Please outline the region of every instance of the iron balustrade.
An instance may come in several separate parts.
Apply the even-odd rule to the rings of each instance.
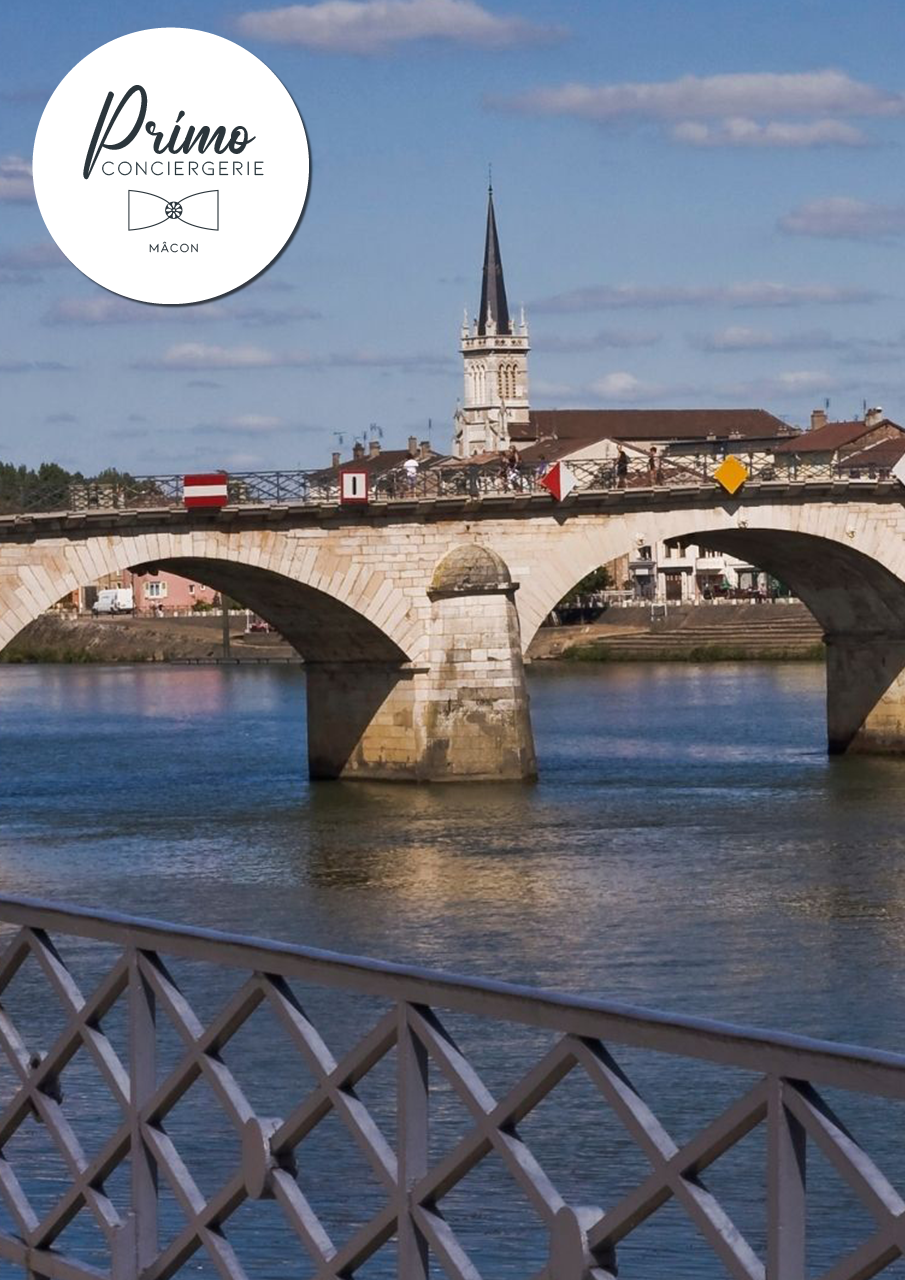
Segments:
[[[497,463],[424,463],[412,478],[400,467],[371,478],[369,500],[373,504],[458,498],[475,500],[548,494],[542,481],[549,464],[524,462],[513,472]],[[32,483],[0,492],[0,516],[36,513],[163,510],[183,507],[183,475],[174,474],[98,480],[55,481],[45,485]],[[712,475],[722,459],[711,455],[666,455],[652,469],[645,457],[632,457],[624,474],[618,474],[614,458],[574,459],[565,464],[574,480],[576,494],[614,491],[700,490],[718,497],[725,492]],[[339,471],[305,470],[228,473],[228,507],[313,507],[340,504]],[[889,479],[888,471],[865,467],[850,469],[843,464],[784,455],[779,462],[767,454],[738,455],[750,472],[744,485],[849,485],[856,487]]]
[[[668,1208],[679,1206],[724,1274],[748,1280],[803,1280],[807,1274],[807,1151],[816,1148],[873,1219],[861,1242],[821,1271],[824,1280],[868,1280],[905,1253],[905,1202],[834,1112],[825,1094],[836,1089],[886,1101],[905,1100],[905,1057],[479,979],[457,976],[281,943],[4,895],[0,912],[7,936],[0,960],[0,1200],[0,1260],[29,1280],[167,1280],[206,1257],[216,1276],[246,1280],[242,1242],[286,1240],[258,1277],[310,1274],[320,1280],[395,1273],[402,1280],[426,1280],[430,1275],[479,1280],[475,1240],[488,1277],[520,1275],[538,1280],[612,1280],[620,1251],[622,1278],[675,1274],[666,1260],[631,1251],[636,1232]],[[604,1207],[575,1202],[560,1190],[525,1131],[577,1075],[586,1089],[582,1105],[554,1121],[568,1171],[587,1135],[600,1135],[588,1175],[592,1184],[639,1154],[642,1167]],[[681,1141],[675,1141],[627,1074],[625,1058],[653,1054],[680,1080],[680,1062],[694,1068],[685,1087],[701,1089],[700,1071],[728,1078],[730,1088],[704,1098],[722,1109]],[[314,1203],[320,1176],[308,1147],[328,1122],[356,1149],[377,1192],[338,1244]],[[764,1241],[755,1249],[703,1176],[756,1130],[766,1131],[765,1164],[756,1182],[765,1213]],[[475,1212],[460,1227],[447,1212],[464,1182],[491,1163],[537,1225],[517,1237],[498,1208],[474,1232]],[[452,1032],[457,1021],[479,1029],[518,1075],[497,1098]],[[246,1082],[235,1043],[250,1027],[264,1075]],[[251,1095],[280,1078],[287,1107],[279,1117],[255,1107]],[[331,1048],[343,1000],[353,1001],[351,1041],[336,1058]],[[343,1167],[339,1197],[361,1209],[363,1192]],[[520,1245],[534,1240],[540,1252],[521,1270],[511,1262]],[[217,1155],[214,1114],[232,1141],[232,1156]],[[97,1229],[98,1246],[85,1254],[78,1223]],[[191,979],[210,1010],[200,1015],[184,988]],[[520,1034],[532,1057],[524,1073],[516,1053]],[[84,995],[74,973],[80,967],[93,976]],[[308,1004],[320,998],[319,1028]],[[177,1044],[165,1062],[166,1034]]]

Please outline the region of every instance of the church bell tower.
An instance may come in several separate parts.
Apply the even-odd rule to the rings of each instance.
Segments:
[[[510,319],[495,219],[492,186],[488,192],[488,208],[480,309],[477,318],[470,324],[467,313],[462,324],[460,348],[464,363],[464,398],[456,414],[453,450],[456,457],[468,458],[476,454],[508,448],[510,444],[510,429],[515,424],[527,426],[529,419],[527,355],[529,349],[527,325],[523,310],[517,326]]]

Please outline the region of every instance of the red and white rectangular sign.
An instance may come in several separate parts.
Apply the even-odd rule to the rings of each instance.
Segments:
[[[367,504],[369,500],[368,483],[368,473],[364,470],[346,470],[340,473],[340,503],[345,504]]]
[[[221,472],[216,473],[187,475],[184,478],[184,504],[186,508],[205,507],[222,507],[228,503],[228,474]]]

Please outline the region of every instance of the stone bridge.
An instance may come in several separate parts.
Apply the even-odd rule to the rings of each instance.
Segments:
[[[524,779],[537,772],[522,655],[548,611],[589,571],[641,545],[675,537],[749,560],[789,584],[823,625],[827,646],[827,711],[829,751],[905,752],[905,512],[897,482],[863,482],[749,484],[730,501],[706,485],[686,489],[583,492],[558,505],[546,494],[388,501],[357,509],[332,505],[235,506],[214,510],[107,510],[0,517],[0,647],[65,593],[122,569],[160,566],[204,582],[240,601],[273,624],[307,661],[309,755],[311,776],[393,779]]]

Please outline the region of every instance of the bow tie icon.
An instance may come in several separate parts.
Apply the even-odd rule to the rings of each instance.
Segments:
[[[177,220],[200,229],[219,230],[219,190],[211,190],[198,193],[176,200],[169,200],[154,194],[136,190],[128,190],[128,227],[129,231],[149,228],[171,220]]]

